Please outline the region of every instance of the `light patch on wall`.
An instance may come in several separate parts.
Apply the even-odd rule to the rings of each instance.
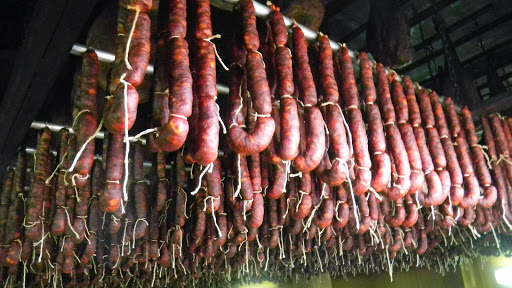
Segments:
[[[263,281],[262,283],[255,284],[241,285],[237,287],[239,288],[275,288],[279,287],[275,284],[271,282],[267,281]]]
[[[499,269],[495,271],[495,278],[497,283],[501,285],[508,286],[512,287],[512,276],[511,278],[512,272],[512,267],[502,267],[504,268],[499,268]]]

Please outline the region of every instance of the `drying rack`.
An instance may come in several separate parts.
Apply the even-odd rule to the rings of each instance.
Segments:
[[[312,42],[316,42],[318,37],[321,33],[310,29],[299,23],[283,15],[285,25],[289,28],[295,23],[301,28],[307,41]],[[233,8],[240,0],[210,0],[211,5],[219,9],[233,11]],[[72,129],[70,127],[49,123],[34,121],[29,128],[39,130],[48,127],[53,131],[58,131],[64,128]],[[253,0],[253,4],[256,12],[256,16],[261,19],[266,19],[271,12],[271,9],[265,5]],[[100,62],[111,63],[115,61],[115,54],[94,48]],[[82,44],[75,43],[71,49],[70,54],[82,57],[89,47]],[[347,47],[350,58],[352,59],[353,65],[359,65],[359,60],[358,58],[359,52],[351,50]],[[229,93],[229,88],[225,85],[217,83],[217,94],[226,95]],[[395,78],[402,83],[404,76],[400,75],[393,70],[385,67],[385,70],[388,75],[391,73],[396,75]],[[329,40],[332,50],[337,51],[341,48],[342,44]],[[154,73],[154,67],[151,63],[145,72],[150,75]],[[96,138],[104,140],[105,132],[101,131],[97,134]],[[454,105],[458,113],[461,109],[459,105]],[[371,64],[374,69],[376,64],[376,63],[372,60]],[[444,102],[445,97],[439,96],[441,102]],[[417,84],[416,88],[418,89],[423,88]],[[145,146],[145,140],[140,139],[143,143]],[[137,140],[131,139],[132,142]]]

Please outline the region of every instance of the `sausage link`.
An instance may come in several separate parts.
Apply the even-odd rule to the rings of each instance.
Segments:
[[[309,65],[309,59],[307,51],[307,43],[304,35],[300,27],[296,24],[292,26],[292,36],[293,50],[292,52],[294,60],[294,64],[296,63],[296,67],[294,66],[294,78],[296,79],[302,101],[305,107],[313,106],[317,104],[317,93],[310,66]]]
[[[301,172],[307,172],[311,171],[317,167],[322,159],[325,151],[326,143],[323,119],[320,110],[316,107],[306,107],[304,114],[304,121],[306,125],[306,140],[305,138],[306,147],[305,151],[295,158],[293,162],[294,167]]]

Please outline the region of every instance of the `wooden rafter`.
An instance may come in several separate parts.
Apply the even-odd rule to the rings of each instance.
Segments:
[[[39,0],[36,4],[30,23],[27,28],[26,36],[17,55],[7,88],[0,106],[0,122],[3,126],[0,130],[0,171],[4,171],[14,155],[17,149],[22,143],[32,121],[47,97],[49,92],[68,58],[69,51],[78,38],[96,5],[100,0],[77,1],[71,0]]]

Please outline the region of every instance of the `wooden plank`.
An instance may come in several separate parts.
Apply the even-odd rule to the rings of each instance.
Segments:
[[[32,121],[47,97],[66,61],[72,46],[77,40],[84,26],[99,0],[80,1],[66,0],[39,0],[36,5],[25,39],[19,52],[11,75],[10,82],[0,106],[0,122],[4,126],[0,131],[0,139],[4,140],[0,144],[0,174],[4,172],[16,151],[17,147],[21,145]]]
[[[506,92],[492,97],[487,100],[480,103],[478,108],[472,110],[472,114],[473,120],[478,120],[482,116],[486,116],[493,113],[498,113],[512,108],[512,91],[506,91]]]
[[[452,42],[455,48],[475,38],[492,30],[501,25],[506,24],[511,21],[512,17],[512,11],[501,17],[476,29]],[[428,55],[421,58],[399,69],[397,69],[399,74],[406,74],[412,70],[419,67],[428,62],[442,55],[444,50],[442,49],[438,49],[433,52],[432,55]]]
[[[493,6],[492,4],[488,4],[483,7],[478,9],[470,15],[459,20],[447,27],[446,29],[449,34],[455,31],[469,23],[473,23],[478,20],[479,17],[491,11],[492,11]],[[442,37],[437,33],[417,44],[413,47],[416,52],[433,43],[437,41]]]
[[[500,66],[505,66],[512,63],[512,56],[510,52],[512,42],[512,38],[510,38],[493,47],[486,49],[486,51],[477,54],[461,62],[465,69],[468,69],[471,73],[474,79],[478,78],[486,74],[487,72],[488,61],[487,60],[488,55],[493,55],[495,58],[500,60]],[[428,77],[424,79],[415,79],[420,85],[428,87],[432,84],[433,81],[439,77],[439,74],[434,74],[433,77]]]
[[[420,23],[424,20],[428,18],[452,4],[459,0],[446,0],[441,2],[437,5],[432,5],[413,16],[409,21],[411,28],[416,25]],[[356,38],[368,28],[368,22],[365,22],[357,28],[342,38],[341,40],[347,43],[348,42]],[[405,5],[410,1],[406,0],[403,0],[397,5],[401,7]]]

